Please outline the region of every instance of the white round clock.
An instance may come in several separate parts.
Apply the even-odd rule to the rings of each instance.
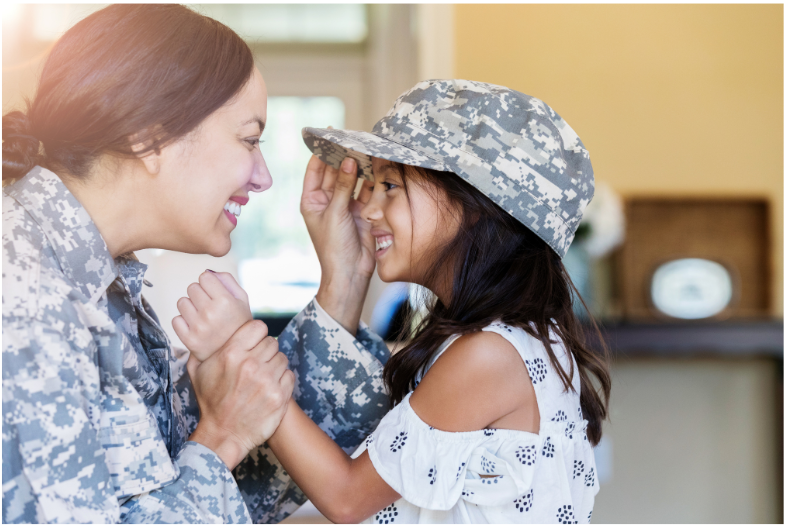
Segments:
[[[651,301],[657,309],[666,315],[682,319],[702,319],[716,316],[729,306],[734,294],[733,282],[728,270],[719,263],[705,259],[687,258],[667,262],[657,268],[652,277],[651,284]]]

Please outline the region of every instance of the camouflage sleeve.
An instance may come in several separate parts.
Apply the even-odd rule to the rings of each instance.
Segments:
[[[34,320],[3,321],[3,522],[97,523],[192,522],[250,522],[249,514],[231,473],[214,452],[196,443],[186,442],[174,462],[179,471],[178,478],[164,486],[130,497],[120,506],[115,478],[108,465],[98,423],[102,398],[99,369],[91,358],[90,341],[79,334],[84,328],[71,329],[70,339],[51,326]],[[145,481],[146,474],[134,476]]]
[[[73,347],[58,329],[27,319],[9,320],[3,317],[3,442],[3,494],[2,523],[111,523],[119,520],[119,509],[110,472],[106,464],[95,421],[99,413],[97,403],[100,399],[98,370],[91,364],[90,347]],[[86,339],[80,328],[70,330],[75,337]]]
[[[214,452],[200,444],[188,440],[182,448],[175,461],[180,471],[180,478],[166,486],[132,498],[121,507],[121,522],[129,523],[250,523],[250,517],[231,473],[225,465]]]
[[[296,376],[294,398],[311,419],[317,424],[348,453],[352,453],[375,428],[390,406],[382,381],[383,364],[390,354],[383,340],[361,323],[355,338],[324,311],[314,300],[294,318],[279,337],[280,350],[289,358],[289,366]],[[276,523],[292,513],[306,499],[265,444],[252,452],[233,471],[254,523]]]

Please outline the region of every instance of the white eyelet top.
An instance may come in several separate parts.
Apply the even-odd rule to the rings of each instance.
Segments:
[[[586,523],[590,521],[595,497],[599,488],[592,447],[586,435],[587,421],[582,419],[579,396],[581,379],[574,361],[573,391],[565,392],[563,382],[552,366],[543,344],[521,329],[496,322],[482,330],[497,333],[510,342],[523,358],[535,390],[541,420],[538,434],[515,430],[493,429],[465,432],[440,431],[424,423],[411,408],[409,394],[383,418],[376,430],[354,453],[354,458],[367,450],[377,473],[403,497],[363,523]],[[552,350],[566,373],[570,371],[570,360],[560,339],[551,332]],[[458,336],[452,336],[440,347],[430,365],[439,357]]]

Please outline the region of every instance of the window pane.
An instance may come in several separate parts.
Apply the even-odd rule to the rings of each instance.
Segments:
[[[188,4],[189,7],[228,26],[249,42],[314,42],[359,43],[365,40],[368,28],[366,4]],[[54,41],[79,20],[109,4],[32,4],[33,36],[41,41]],[[8,9],[8,14],[19,18],[15,11]]]
[[[361,42],[366,38],[367,32],[366,4],[244,4],[240,5],[220,4],[191,4],[190,7],[227,25],[243,37],[246,41],[277,42],[341,42],[354,43]]]
[[[47,42],[55,41],[72,26],[92,13],[105,7],[110,4],[33,4],[25,7],[32,9],[33,35],[35,39]]]
[[[232,233],[232,249],[239,263],[239,276],[241,285],[248,293],[252,310],[256,313],[287,313],[300,311],[315,296],[320,280],[320,266],[299,210],[304,174],[311,153],[302,140],[300,130],[305,126],[344,128],[344,103],[336,97],[269,97],[267,119],[261,149],[273,179],[273,187],[260,194],[251,194],[251,200],[243,209],[236,228]]]

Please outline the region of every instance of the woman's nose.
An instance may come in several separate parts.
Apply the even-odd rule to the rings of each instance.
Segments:
[[[250,187],[253,192],[261,192],[271,188],[273,181],[271,175],[261,152],[258,152],[258,159],[255,167],[254,168],[253,175],[250,181]]]

